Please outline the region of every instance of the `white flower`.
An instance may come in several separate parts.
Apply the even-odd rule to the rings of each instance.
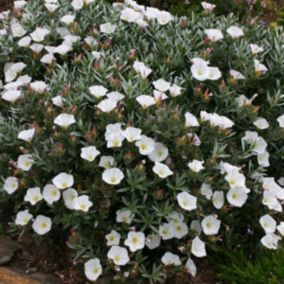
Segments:
[[[182,88],[179,86],[175,84],[171,85],[173,86],[170,86],[169,90],[170,94],[172,97],[176,97],[180,95],[181,95],[182,91]]]
[[[156,90],[153,91],[154,94],[154,98],[156,102],[157,103],[158,103],[162,101],[167,99],[168,97],[166,94],[160,91]]]
[[[5,192],[6,191],[9,194],[13,194],[18,188],[19,184],[18,179],[15,177],[9,177],[5,179],[3,188]]]
[[[127,236],[127,238],[124,243],[126,247],[127,245],[132,253],[140,249],[143,249],[145,245],[145,236],[143,232],[129,232]]]
[[[78,193],[74,188],[70,188],[66,190],[63,193],[63,197],[64,203],[67,208],[71,210],[75,209],[75,200],[78,195]]]
[[[40,59],[41,64],[42,63],[47,64],[51,64],[55,58],[52,53],[49,53],[45,55]]]
[[[119,246],[112,246],[109,251],[108,250],[107,257],[112,260],[113,260],[114,264],[117,265],[121,266],[125,265],[129,262],[129,258],[128,254],[127,249]]]
[[[84,0],[73,0],[71,3],[72,7],[76,10],[79,10],[83,8],[84,4]]]
[[[207,29],[206,28],[205,33],[210,41],[216,42],[223,39],[224,37],[221,31],[222,30],[216,29]]]
[[[135,61],[133,65],[133,67],[137,74],[138,73],[141,77],[141,78],[145,79],[146,78],[152,73],[152,69],[146,66],[143,62]]]
[[[193,60],[192,58],[193,64],[191,67],[191,70],[192,76],[196,79],[200,81],[204,81],[208,79],[210,72],[210,67],[209,67],[207,62],[201,59],[196,60],[196,58],[194,58]]]
[[[50,31],[48,29],[44,28],[37,27],[35,31],[30,34],[31,37],[33,41],[38,42],[42,42],[45,38],[46,36],[50,34]]]
[[[171,223],[164,223],[159,226],[159,234],[163,240],[168,240],[174,238],[175,234],[175,226]]]
[[[197,208],[197,198],[194,196],[184,191],[177,195],[177,199],[179,206],[185,210],[189,211],[193,210]]]
[[[191,113],[190,112],[186,112],[185,115],[185,127],[196,127],[200,126],[198,121],[196,117]]]
[[[173,17],[169,12],[165,11],[159,11],[156,16],[157,20],[160,25],[165,25],[169,23],[169,22],[173,20]]]
[[[59,7],[59,5],[55,3],[50,3],[46,2],[44,5],[49,12],[52,13],[58,9]]]
[[[178,222],[172,222],[174,226],[175,230],[174,235],[175,238],[180,239],[187,235],[188,233],[188,227],[186,223],[180,221]]]
[[[205,243],[198,238],[200,237],[195,237],[192,242],[191,251],[192,254],[197,257],[202,257],[206,256]]]
[[[184,221],[184,217],[183,214],[176,211],[172,211],[168,216],[168,220],[169,219],[171,223],[175,224],[179,224],[183,222]]]
[[[193,220],[190,225],[190,230],[194,232],[196,235],[200,235],[202,231],[201,222],[200,224],[199,220]]]
[[[87,261],[84,265],[84,272],[87,279],[93,282],[94,280],[95,282],[102,273],[102,267],[99,259],[98,258],[94,258]]]
[[[268,70],[268,68],[263,64],[259,62],[261,61],[254,59],[254,60],[255,71],[256,73],[265,74]]]
[[[274,233],[275,232],[277,223],[276,222],[270,215],[266,214],[267,215],[262,216],[259,221],[266,234],[270,233]]]
[[[30,48],[33,52],[38,54],[43,50],[44,46],[41,44],[34,44],[30,45]],[[34,88],[35,90],[36,88],[36,84]]]
[[[18,45],[21,47],[27,47],[29,46],[31,42],[31,38],[28,36],[26,36],[22,38],[18,41]]]
[[[255,44],[250,44],[249,46],[253,55],[257,54],[265,50],[261,47]]]
[[[125,96],[119,92],[113,91],[115,92],[111,92],[107,94],[107,98],[109,99],[117,102],[123,100]]]
[[[151,161],[156,162],[161,162],[168,158],[169,153],[168,149],[164,144],[157,142],[156,142],[154,146],[154,151],[151,152],[148,156]]]
[[[229,35],[233,38],[238,38],[244,35],[244,33],[242,29],[236,26],[231,26],[226,30]]]
[[[206,183],[203,183],[200,189],[200,193],[204,196],[205,196],[207,200],[210,200],[213,194],[212,189],[210,185]]]
[[[215,191],[213,194],[212,200],[213,204],[216,209],[221,209],[223,207],[224,203],[224,193],[221,191]]]
[[[11,32],[14,38],[19,37],[23,37],[26,33],[27,32],[19,22],[19,21],[14,18],[13,18],[11,22]]]
[[[100,27],[100,31],[105,34],[110,34],[114,33],[116,29],[116,25],[114,25],[110,23],[103,23],[105,24],[101,24]]]
[[[116,213],[116,222],[120,223],[124,223],[129,224],[133,221],[132,220],[134,217],[133,213],[129,210],[118,210]]]
[[[216,80],[220,79],[222,75],[218,67],[209,67],[210,71],[208,77],[209,80]]]
[[[108,184],[112,185],[116,185],[120,183],[124,177],[124,175],[122,171],[120,169],[116,168],[109,168],[104,171],[102,177],[103,181],[104,181]]]
[[[52,224],[52,222],[50,218],[42,215],[38,215],[32,225],[33,230],[39,235],[43,235],[49,232],[51,228]]]
[[[201,141],[197,134],[195,133],[187,133],[186,135],[191,143],[193,144],[191,145],[197,146],[197,147],[201,145]]]
[[[125,138],[122,131],[121,132],[107,133],[106,134],[107,148],[114,148],[121,147],[123,142]]]
[[[163,79],[159,79],[159,80],[153,82],[152,84],[154,85],[155,89],[156,89],[161,92],[165,92],[168,91],[171,85],[171,84]]]
[[[239,173],[239,171],[235,169],[233,169],[229,171],[225,177],[225,180],[229,183],[230,187],[238,186],[243,187],[245,187],[245,176],[243,174]]]
[[[92,51],[92,55],[94,58],[94,59],[98,60],[102,58],[104,55],[102,52]]]
[[[57,46],[55,50],[54,49],[54,53],[57,53],[61,55],[65,55],[74,48],[72,46],[68,44],[63,42],[61,45]]]
[[[25,171],[29,171],[31,168],[33,164],[34,160],[32,159],[32,155],[30,154],[23,154],[25,155],[20,155],[18,158],[17,163],[17,167],[22,170]]]
[[[30,188],[28,189],[24,198],[24,201],[32,203],[31,204],[31,205],[35,205],[36,204],[43,199],[43,197],[41,193],[41,189],[38,187],[33,187],[35,188]]]
[[[104,87],[100,85],[95,85],[90,87],[89,86],[89,90],[91,94],[97,98],[99,98],[105,96],[107,94],[108,90]]]
[[[48,86],[44,81],[37,81],[30,83],[30,85],[29,85],[31,89],[35,92],[40,93],[40,94],[45,92],[47,90]]]
[[[204,10],[208,12],[212,12],[215,8],[216,6],[217,5],[213,4],[206,2],[201,2],[201,4]]]
[[[277,118],[277,122],[279,123],[279,127],[282,128],[284,128],[284,114],[282,115]]]
[[[144,135],[142,135],[140,140],[138,140],[135,144],[139,149],[139,153],[142,155],[148,155],[150,154],[154,151],[155,147],[155,141],[151,138]]]
[[[241,73],[235,70],[231,69],[229,72],[231,77],[235,80],[241,80],[245,79],[244,75]]]
[[[60,199],[61,195],[60,191],[58,190],[56,186],[52,184],[49,184],[44,187],[42,195],[43,195],[43,197],[48,204],[52,205],[52,204]]]
[[[258,163],[261,167],[268,167],[270,166],[269,157],[269,153],[266,151],[264,151],[264,152],[257,155],[257,159]]]
[[[197,173],[204,169],[203,162],[204,164],[204,161],[200,161],[195,159],[193,160],[192,161],[188,163],[188,167],[193,171]]]
[[[14,5],[15,9],[23,9],[24,7],[27,3],[26,1],[22,0],[18,0],[14,2]]]
[[[85,195],[82,195],[78,197],[75,197],[74,202],[74,209],[79,211],[88,212],[90,207],[94,204],[89,200],[89,196]]]
[[[16,90],[10,89],[12,90],[7,90],[2,93],[2,99],[8,102],[14,103],[16,101],[23,96],[23,94],[20,90]]]
[[[205,111],[201,111],[200,113],[200,117],[202,121],[209,121],[210,125],[213,127],[218,127],[222,129],[224,129],[231,128],[234,124],[235,123],[225,116],[221,116],[216,113],[208,113]]]
[[[164,265],[172,265],[176,266],[181,265],[181,261],[179,256],[170,252],[166,252],[162,257],[161,260]]]
[[[113,230],[108,234],[107,234],[105,238],[106,238],[107,242],[107,246],[119,245],[120,240],[121,236],[117,231]]]
[[[283,238],[284,236],[284,222],[280,222],[281,223],[277,226],[277,230],[282,236]]]
[[[227,199],[230,204],[237,207],[242,207],[245,203],[248,197],[248,196],[244,189],[241,187],[236,186],[231,188],[230,189],[227,194]]]
[[[211,215],[209,215],[203,219],[201,223],[204,234],[209,235],[216,235],[220,229],[221,221],[216,218],[215,216]]]
[[[127,22],[135,22],[143,17],[141,13],[138,12],[131,8],[130,8],[127,7],[122,10],[120,15],[120,19]]]
[[[61,95],[57,95],[59,96],[56,96],[51,99],[53,104],[54,105],[59,107],[63,107],[64,103],[64,99]]]
[[[55,124],[64,128],[68,128],[68,127],[76,122],[74,116],[75,115],[64,113],[63,113],[59,115],[54,119],[54,124]]]
[[[111,156],[101,156],[99,164],[100,167],[107,169],[107,168],[111,168],[114,164],[114,158]]]
[[[151,96],[147,95],[141,95],[137,97],[136,96],[136,101],[144,108],[148,108],[148,107],[156,104],[156,100]]]
[[[16,216],[15,223],[17,225],[24,226],[28,224],[29,222],[33,217],[33,215],[29,213],[28,209],[20,211],[19,211]]]
[[[270,126],[269,125],[268,121],[264,118],[261,117],[259,118],[256,120],[255,120],[253,124],[259,129],[266,129]]]
[[[161,237],[157,234],[151,234],[147,236],[146,239],[145,243],[148,248],[148,249],[152,250],[160,246],[161,241]]]
[[[270,209],[277,210],[275,211],[282,212],[283,210],[281,204],[278,200],[277,201],[276,194],[274,192],[266,191],[264,191],[263,195],[262,204],[267,206]]]
[[[53,178],[52,183],[59,189],[64,189],[69,188],[74,184],[74,180],[73,176],[64,172],[62,172]]]
[[[22,62],[17,62],[19,63],[6,63],[4,67],[5,82],[9,83],[10,82],[11,82],[16,78],[18,74],[24,70],[26,66],[26,64]]]
[[[117,101],[109,99],[105,99],[101,101],[97,106],[102,112],[106,112],[106,113],[110,112],[115,109],[117,105]]]
[[[168,166],[159,162],[155,162],[155,164],[153,168],[153,172],[157,174],[160,178],[165,178],[173,174],[173,173]]]
[[[278,247],[278,243],[281,239],[281,237],[274,234],[266,234],[263,238],[262,236],[261,242],[264,246],[270,249],[276,250]]]
[[[69,25],[73,23],[75,19],[75,15],[68,14],[60,18],[60,22],[65,23],[63,24]]]
[[[24,130],[23,130],[20,132],[19,133],[17,137],[17,138],[27,142],[30,142],[32,140],[35,133],[35,129],[33,127],[32,129]]]
[[[132,127],[127,127],[123,132],[124,137],[126,138],[128,142],[133,142],[141,139],[141,136],[142,130],[138,128]]]
[[[81,148],[81,155],[80,153],[81,158],[90,162],[94,161],[95,159],[100,153],[95,146],[89,146]]]
[[[186,271],[194,277],[196,276],[197,270],[196,266],[192,259],[189,257],[187,260],[185,265]]]

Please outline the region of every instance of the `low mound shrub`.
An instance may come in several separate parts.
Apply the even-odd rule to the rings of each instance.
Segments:
[[[258,24],[242,26],[234,16],[214,16],[214,6],[203,2],[204,13],[186,18],[179,18],[159,9],[140,6],[134,1],[111,5],[98,0],[35,0],[28,3],[17,1],[13,12],[1,14],[0,43],[0,75],[2,79],[0,107],[0,141],[1,203],[15,212],[7,222],[14,233],[32,232],[39,241],[64,242],[76,251],[76,258],[83,263],[86,276],[91,282],[101,277],[111,277],[121,283],[131,282],[135,279],[140,283],[165,282],[169,278],[196,274],[198,259],[223,246],[232,251],[239,247],[253,253],[263,247],[274,250],[281,245],[284,229],[282,206],[284,198],[284,180],[283,176],[284,138],[284,36],[281,27],[273,30]]]

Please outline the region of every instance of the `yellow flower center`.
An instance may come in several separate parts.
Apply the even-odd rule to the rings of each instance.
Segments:
[[[41,223],[41,228],[46,228],[47,227],[47,223]]]
[[[135,244],[138,242],[138,238],[136,237],[132,237],[131,241],[134,245]]]
[[[236,200],[238,196],[237,193],[233,193],[232,195],[232,199]]]
[[[120,261],[121,257],[119,255],[115,255],[114,258],[115,261],[118,262]]]
[[[67,183],[66,182],[62,182],[61,185],[61,187],[66,188],[67,187]]]
[[[33,196],[33,200],[34,202],[38,202],[39,201],[39,197],[40,196],[37,195]]]
[[[80,204],[80,208],[81,210],[85,210],[86,209],[86,205],[84,204]]]
[[[141,146],[141,150],[146,150],[147,149],[147,145],[145,144],[141,144],[140,148]]]
[[[113,182],[113,184],[117,182],[117,181],[116,177],[111,177],[111,179],[110,180],[112,184]]]

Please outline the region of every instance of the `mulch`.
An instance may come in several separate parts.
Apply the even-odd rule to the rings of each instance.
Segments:
[[[0,12],[7,10],[12,8],[13,4],[13,0],[0,0]]]

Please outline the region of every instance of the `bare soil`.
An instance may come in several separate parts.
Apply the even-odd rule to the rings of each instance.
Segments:
[[[0,12],[7,10],[12,8],[13,4],[13,0],[0,0]]]

